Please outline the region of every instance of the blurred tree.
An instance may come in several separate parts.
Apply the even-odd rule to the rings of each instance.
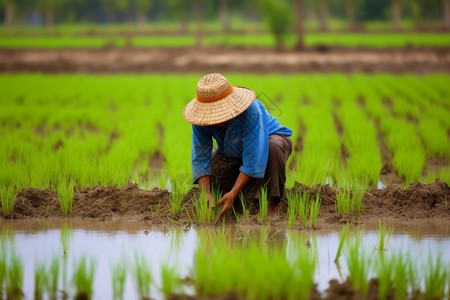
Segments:
[[[220,0],[219,7],[219,16],[221,23],[222,31],[226,33],[227,32],[230,30],[229,14],[228,7],[228,0]]]
[[[347,20],[349,28],[350,29],[354,29],[357,27],[355,15],[360,11],[364,1],[362,0],[345,0],[345,13]],[[342,0],[340,0],[341,3]]]
[[[193,1],[183,0],[167,0],[168,9],[172,12],[176,19],[180,20],[180,32],[186,32],[188,31],[188,27],[190,3]]]
[[[9,26],[13,25],[14,17],[14,7],[13,0],[0,0],[0,8],[3,8],[4,10],[4,25],[8,27]]]
[[[117,12],[120,12],[125,20],[125,21],[129,21],[127,13],[129,10],[131,2],[130,0],[115,0],[115,8]]]
[[[202,22],[203,17],[202,6],[202,1],[200,0],[194,0],[194,11],[196,23],[196,45],[197,47],[201,47],[202,45],[202,37],[203,33]]]
[[[295,9],[296,15],[296,28],[297,42],[295,48],[298,51],[303,49],[304,47],[304,31],[303,10],[303,5],[302,0],[294,0]]]
[[[137,10],[137,15],[138,23],[140,27],[144,27],[147,21],[147,17],[148,13],[152,6],[154,0],[135,0],[135,6]]]
[[[114,23],[116,18],[115,4],[116,0],[101,0],[102,4],[102,6],[106,14],[108,24],[109,23]]]
[[[450,30],[450,0],[442,0],[443,10],[443,21],[445,29]]]
[[[328,0],[319,0],[319,4],[318,2],[319,7],[318,12],[319,10],[319,15],[318,13],[319,19],[319,27],[322,32],[328,31],[328,21],[327,23],[328,15]]]
[[[41,13],[43,16],[44,20],[44,24],[47,26],[53,26],[54,22],[54,16],[55,12],[60,5],[61,5],[61,1],[59,0],[38,0],[38,8]]]
[[[393,28],[396,30],[400,30],[401,28],[401,24],[402,6],[402,1],[400,0],[392,0],[392,14]]]
[[[275,38],[276,44],[276,49],[281,50],[285,49],[285,38],[289,30],[292,23],[293,19],[292,9],[286,0],[260,0],[261,8],[264,15],[269,25],[271,31]]]

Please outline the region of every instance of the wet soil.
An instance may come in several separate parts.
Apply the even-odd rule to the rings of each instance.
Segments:
[[[225,47],[215,46],[206,48],[178,48],[174,49],[162,48],[141,49],[135,48],[75,49],[49,50],[29,49],[0,49],[0,72],[30,72],[53,73],[69,72],[100,73],[128,72],[132,73],[147,72],[179,72],[183,73],[192,72],[231,72],[264,73],[281,72],[285,73],[306,72],[341,72],[348,73],[361,72],[365,73],[388,72],[399,74],[404,73],[413,73],[450,72],[450,48],[416,48],[390,49],[319,47],[307,49],[301,52],[288,51],[278,52],[265,48]]]
[[[392,185],[382,189],[369,188],[364,195],[363,202],[364,213],[357,215],[353,214],[343,215],[336,213],[336,198],[337,190],[328,185],[311,187],[298,183],[289,191],[306,192],[313,196],[320,192],[321,205],[317,228],[346,223],[361,224],[376,219],[403,221],[408,222],[412,220],[427,219],[439,220],[446,222],[450,221],[450,186],[446,183],[438,179],[432,184],[413,183],[407,189]],[[71,217],[102,221],[127,220],[142,222],[149,225],[162,226],[168,226],[172,224],[188,224],[193,215],[193,199],[198,192],[198,188],[193,188],[184,197],[182,203],[184,208],[178,216],[172,216],[170,209],[170,195],[168,191],[157,188],[150,190],[139,189],[136,185],[130,184],[126,187],[95,187],[75,192]],[[53,191],[30,188],[21,191],[17,197],[14,210],[12,216],[2,216],[2,218],[23,219],[42,219],[63,217],[61,213],[57,194]],[[276,226],[285,226],[288,205],[286,199],[282,199],[280,204],[279,219],[271,222]],[[253,204],[249,220],[240,219],[239,224],[246,225],[258,225],[257,216],[258,209]],[[226,216],[227,222],[236,222],[231,212]],[[191,216],[186,215],[187,210]]]
[[[310,290],[309,300],[323,300],[327,299],[332,300],[375,300],[379,299],[378,290],[378,279],[370,279],[367,295],[364,295],[356,291],[348,280],[344,282],[340,282],[335,279],[329,281],[329,288],[324,293],[320,293],[315,286]],[[189,299],[190,300],[199,299],[208,300],[206,299],[225,300],[232,300],[245,299],[237,295],[235,291],[230,291],[222,295],[206,297],[179,295],[172,295],[167,298],[173,300]],[[407,298],[413,300],[419,300],[426,299],[425,295],[415,292]],[[395,292],[392,288],[388,295],[387,299],[395,299]]]

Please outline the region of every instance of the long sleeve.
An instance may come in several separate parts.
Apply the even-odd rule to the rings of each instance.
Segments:
[[[258,178],[264,178],[266,168],[267,164],[269,147],[268,142],[268,135],[267,122],[265,118],[265,114],[261,111],[262,106],[255,106],[250,107],[246,112],[244,130],[244,135],[242,140],[243,144],[243,152],[242,156],[243,164],[240,168],[240,171],[251,177]]]
[[[196,184],[199,178],[213,174],[211,172],[210,165],[212,149],[212,136],[210,127],[192,125],[193,132],[192,137],[191,159],[193,178],[193,183]]]

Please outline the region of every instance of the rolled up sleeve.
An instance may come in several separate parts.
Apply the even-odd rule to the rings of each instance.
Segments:
[[[240,171],[249,176],[255,178],[264,178],[266,168],[267,164],[269,147],[268,142],[268,133],[266,121],[259,107],[256,106],[252,106],[248,111],[244,120],[245,124],[243,124],[244,128],[243,145],[243,152],[242,156],[243,164],[240,168]]]
[[[193,177],[193,182],[195,185],[200,177],[211,175],[210,163],[211,159],[212,149],[212,136],[210,127],[192,125],[193,132],[192,139],[191,161]]]

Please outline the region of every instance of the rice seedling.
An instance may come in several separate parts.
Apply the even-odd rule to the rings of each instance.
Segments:
[[[288,228],[293,226],[295,223],[297,215],[298,205],[299,199],[297,195],[297,193],[290,192],[287,196],[288,200],[288,208],[287,217],[288,221],[287,224]]]
[[[171,212],[173,216],[174,216],[178,215],[181,211],[181,205],[184,194],[178,191],[173,190],[170,194],[171,206]]]
[[[81,257],[80,259],[74,268],[74,272],[72,277],[72,281],[75,289],[75,299],[91,299],[93,292],[93,282],[95,274],[95,269],[96,265],[94,260],[89,261],[85,257]]]
[[[266,187],[262,187],[259,194],[259,208],[258,221],[261,223],[265,221],[267,217],[268,209],[268,198],[267,189]]]
[[[299,195],[298,204],[298,212],[300,221],[303,226],[307,226],[308,222],[308,216],[310,209],[310,203],[309,194],[305,192],[303,192]]]
[[[49,292],[49,298],[53,300],[53,299],[57,299],[58,287],[59,282],[60,266],[59,260],[56,256],[52,261],[49,267],[47,282],[47,288]]]
[[[201,190],[199,196],[193,199],[194,214],[195,218],[198,223],[206,224],[210,224],[214,221],[216,216],[215,210],[216,209],[211,207],[206,199],[206,192],[203,190]]]
[[[162,286],[161,290],[167,299],[171,294],[176,294],[180,292],[181,288],[181,282],[176,268],[172,265],[171,265],[167,262],[166,262],[162,264],[161,269],[161,278]]]
[[[124,294],[125,290],[125,283],[127,272],[127,267],[125,263],[123,262],[118,262],[113,266],[112,273],[113,300],[119,300],[123,299]]]
[[[393,283],[395,294],[395,300],[405,299],[408,291],[408,264],[407,260],[410,259],[409,256],[405,256],[404,254],[399,252],[392,256],[393,274]]]
[[[380,300],[386,300],[390,292],[391,288],[391,284],[393,276],[393,264],[391,259],[387,257],[381,257],[377,261],[376,268],[376,272],[378,283],[378,296]]]
[[[310,227],[314,227],[317,221],[318,215],[319,215],[320,205],[320,192],[317,193],[315,200],[311,201],[310,208],[310,212],[309,216],[310,222]]]
[[[4,295],[3,294],[3,286],[6,280],[7,263],[6,260],[6,248],[5,250],[3,246],[2,247],[0,254],[0,295]],[[2,296],[0,298],[4,298]]]
[[[250,209],[246,207],[245,203],[245,199],[243,193],[240,193],[239,196],[240,202],[242,207],[243,215],[246,220],[248,220],[250,216]]]
[[[442,254],[440,252],[433,260],[433,257],[430,253],[428,257],[428,262],[423,266],[424,270],[424,279],[425,289],[424,294],[427,299],[443,299],[445,296],[446,286],[448,283],[448,278],[449,274],[448,265],[443,264],[442,258]]]
[[[338,262],[339,258],[341,257],[344,245],[349,235],[349,230],[350,226],[348,222],[347,224],[343,226],[343,227],[339,233],[339,240],[338,247],[334,261],[337,262]]]
[[[393,228],[386,229],[386,225],[384,223],[383,225],[380,219],[379,221],[379,231],[378,246],[375,248],[381,253],[379,254],[383,254],[384,251],[386,251],[389,244],[390,239],[393,232]]]
[[[336,204],[337,208],[337,212],[340,214],[347,214],[353,212],[357,214],[361,213],[363,209],[362,205],[362,201],[365,191],[365,187],[357,184],[349,188],[344,188],[339,190],[337,194]]]
[[[44,293],[46,289],[47,284],[46,279],[47,281],[46,272],[46,267],[44,263],[40,263],[36,265],[34,275],[34,299],[37,300],[42,300],[43,298]]]
[[[74,188],[74,186],[72,182],[67,182],[67,180],[65,179],[61,179],[58,185],[57,190],[58,195],[61,208],[61,210],[64,216],[66,216],[70,215],[72,211]]]
[[[3,215],[7,216],[11,215],[14,209],[15,201],[16,201],[17,193],[16,189],[14,187],[8,186],[10,187],[2,187],[0,188],[1,208]]]
[[[61,245],[62,243],[63,251],[64,255],[67,255],[68,251],[69,244],[71,239],[73,235],[73,230],[71,225],[69,221],[67,220],[63,220],[60,231]]]
[[[363,295],[367,295],[368,289],[368,274],[371,262],[364,249],[361,244],[362,238],[360,234],[356,234],[348,243],[348,246],[346,254],[346,260],[349,272],[349,280],[352,285],[356,291]]]
[[[132,270],[133,277],[135,285],[138,295],[140,299],[148,299],[150,296],[150,292],[152,280],[151,268],[146,259],[144,255],[137,252],[135,252],[134,257],[134,262]]]
[[[24,269],[22,261],[19,256],[13,254],[10,259],[10,262],[7,267],[6,278],[6,293],[7,299],[22,299],[23,295],[22,289],[24,276]]]

